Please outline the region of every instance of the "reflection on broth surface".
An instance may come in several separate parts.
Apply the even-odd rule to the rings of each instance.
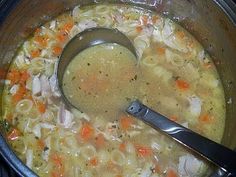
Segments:
[[[7,132],[7,139],[18,156],[33,170],[40,176],[78,176],[89,177],[93,176],[110,177],[188,177],[204,177],[210,170],[202,160],[188,152],[184,148],[150,127],[124,113],[122,109],[132,99],[137,98],[153,109],[165,115],[171,119],[215,141],[220,142],[224,130],[225,110],[225,103],[223,91],[218,75],[210,57],[196,40],[186,31],[176,23],[155,13],[134,7],[119,5],[98,5],[85,7],[75,7],[72,12],[66,13],[51,21],[36,30],[32,37],[25,41],[15,58],[7,76],[3,98],[4,120]],[[83,109],[79,110],[67,108],[62,101],[56,80],[56,70],[58,58],[66,43],[75,35],[85,29],[98,26],[116,28],[128,36],[134,44],[138,54],[138,62],[129,58],[130,53],[120,46],[109,44],[96,46],[82,52],[78,60],[74,60],[68,68],[69,74],[65,75],[64,81],[66,89]],[[86,107],[87,103],[91,103],[94,110]],[[105,54],[99,51],[103,48],[108,50]],[[117,48],[111,51],[107,49],[111,46]],[[95,57],[84,59],[87,54]],[[76,94],[71,91],[74,87]],[[74,76],[80,79],[73,80]]]

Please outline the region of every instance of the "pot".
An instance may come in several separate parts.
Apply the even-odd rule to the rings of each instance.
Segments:
[[[227,103],[226,112],[226,124],[222,144],[232,149],[236,148],[236,121],[235,117],[236,113],[236,94],[235,90],[236,84],[236,25],[236,5],[230,0],[171,0],[107,0],[106,2],[126,3],[154,10],[163,15],[175,20],[196,37],[212,57],[216,65],[223,84]],[[76,5],[85,5],[93,3],[99,3],[105,1],[99,0],[85,0],[49,0],[2,0],[0,4],[0,68],[7,69],[9,66],[16,50],[29,35],[33,32],[35,28],[55,17],[61,13],[72,8]],[[0,135],[0,154],[15,171],[22,176],[37,176],[17,158],[5,140],[3,128],[1,128]],[[3,84],[1,81],[0,86],[0,98],[2,93]],[[0,116],[2,111],[0,108]]]

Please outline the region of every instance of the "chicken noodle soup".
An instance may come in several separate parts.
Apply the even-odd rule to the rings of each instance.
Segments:
[[[7,139],[16,153],[23,162],[40,176],[48,176],[55,177],[59,176],[108,177],[188,177],[204,177],[210,170],[203,161],[164,135],[125,113],[118,103],[126,104],[133,99],[138,99],[153,109],[165,115],[171,119],[217,142],[221,140],[224,128],[225,116],[225,102],[222,86],[214,65],[210,57],[193,36],[176,23],[153,12],[138,8],[124,5],[107,5],[97,4],[96,6],[76,7],[70,12],[64,14],[36,29],[32,37],[25,41],[14,59],[7,76],[3,99],[3,121],[7,131]],[[78,90],[78,102],[85,106],[84,111],[65,106],[58,91],[56,73],[58,58],[67,42],[76,34],[88,28],[100,27],[116,28],[128,36],[135,46],[138,56],[138,65],[134,66],[134,61],[128,59],[125,49],[118,46],[113,52],[107,52],[102,63],[101,57],[102,53],[98,52],[92,58],[78,60],[78,69],[74,76],[81,78],[71,83],[70,79],[66,80],[66,86],[77,88],[82,84],[82,91]],[[103,46],[97,46],[86,51],[81,55],[108,47],[113,45],[108,44]],[[94,109],[86,108],[86,101],[94,103]],[[122,50],[122,58],[118,57],[118,50]],[[105,110],[96,112],[97,107]],[[97,94],[103,98],[96,100]],[[109,110],[111,105],[118,105]],[[68,75],[67,77],[72,80],[73,76]],[[89,96],[90,91],[95,97]],[[78,81],[78,85],[72,85]],[[98,73],[101,68],[102,73]],[[122,100],[124,95],[126,100]],[[107,94],[106,89],[110,90]]]

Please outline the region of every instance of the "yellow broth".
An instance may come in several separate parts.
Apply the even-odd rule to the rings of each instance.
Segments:
[[[113,112],[113,114],[108,116],[115,116],[119,110],[124,110],[130,101],[135,97],[137,88],[137,84],[136,83],[138,71],[137,65],[137,61],[135,57],[129,50],[122,46],[115,44],[107,43],[109,44],[102,44],[94,46],[84,50],[75,57],[66,68],[63,79],[63,89],[65,94],[67,98],[72,104],[80,109],[84,112],[89,113],[100,113],[107,114]]]
[[[225,120],[225,103],[222,85],[211,58],[193,36],[176,23],[153,12],[138,8],[124,5],[107,5],[97,4],[96,6],[76,7],[70,12],[58,17],[37,29],[31,38],[26,40],[17,54],[8,73],[5,86],[3,100],[3,120],[6,126],[7,134],[6,138],[16,153],[23,162],[40,176],[49,176],[53,177],[64,176],[77,176],[90,177],[94,176],[109,177],[160,177],[205,176],[211,171],[203,161],[166,136],[123,112],[122,108],[132,99],[136,98],[145,104],[175,121],[219,143],[223,135]],[[135,61],[128,58],[130,54],[119,47],[115,52],[109,52],[105,55],[97,51],[93,56],[105,56],[104,64],[94,57],[78,61],[78,71],[75,76],[86,79],[88,84],[85,88],[85,92],[75,92],[79,106],[84,106],[83,110],[69,109],[64,104],[57,86],[56,77],[56,71],[58,59],[66,43],[75,35],[85,29],[96,26],[116,28],[128,36],[134,44],[138,54],[137,67]],[[67,78],[68,90],[76,88],[75,81],[70,82],[74,76]],[[113,55],[121,49],[124,57],[116,59]],[[103,97],[96,99],[87,94],[88,89],[94,94]],[[89,79],[89,74],[95,74],[95,83]],[[92,104],[93,109],[86,107],[87,102]],[[100,45],[90,50],[100,50]],[[116,62],[115,66],[108,62]],[[107,93],[103,86],[109,89]],[[78,84],[81,84],[81,80],[77,80]],[[117,94],[116,87],[120,88]],[[102,73],[98,73],[101,67]],[[109,74],[107,80],[105,75]]]

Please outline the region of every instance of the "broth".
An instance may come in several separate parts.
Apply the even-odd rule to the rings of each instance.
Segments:
[[[127,105],[127,102],[134,98],[136,94],[136,90],[137,86],[136,82],[137,78],[137,62],[135,56],[127,49],[117,44],[101,44],[89,48],[83,51],[76,56],[70,63],[67,67],[63,79],[63,89],[65,94],[70,101],[73,105],[79,108],[83,111],[89,113],[113,112],[111,116],[115,117],[117,110],[124,110]]]
[[[138,99],[143,103],[173,120],[217,142],[221,142],[225,120],[225,103],[222,85],[212,60],[195,38],[176,23],[153,12],[138,8],[124,5],[105,5],[99,4],[95,6],[76,7],[70,12],[60,16],[37,29],[31,38],[25,41],[14,59],[7,76],[3,98],[4,121],[6,126],[7,134],[6,138],[18,156],[34,171],[40,176],[78,176],[89,177],[93,176],[110,177],[160,177],[192,176],[197,177],[206,176],[210,170],[206,163],[169,138],[141,122],[123,112],[123,108],[133,99]],[[79,70],[75,73],[80,79],[72,81],[74,75],[65,75],[66,91],[71,94],[71,90],[81,84],[81,78],[87,82],[82,86],[85,92],[76,89],[76,96],[72,95],[72,99],[78,96],[78,105],[84,108],[80,110],[65,107],[57,87],[56,72],[58,59],[66,43],[75,35],[85,29],[97,26],[116,28],[128,36],[134,44],[138,54],[138,61],[129,58],[130,53],[120,46],[116,46],[114,50],[103,53],[99,51],[101,48],[114,47],[113,43],[84,50],[80,55],[90,54],[94,51],[93,57],[85,59],[81,58],[72,62],[72,66],[68,66],[68,70]],[[92,103],[93,109],[86,107],[87,101]],[[118,51],[122,51],[122,57],[116,57],[116,54],[120,56]],[[105,57],[103,63],[99,58]],[[89,91],[95,97],[88,95]],[[96,100],[97,95],[102,97]]]

